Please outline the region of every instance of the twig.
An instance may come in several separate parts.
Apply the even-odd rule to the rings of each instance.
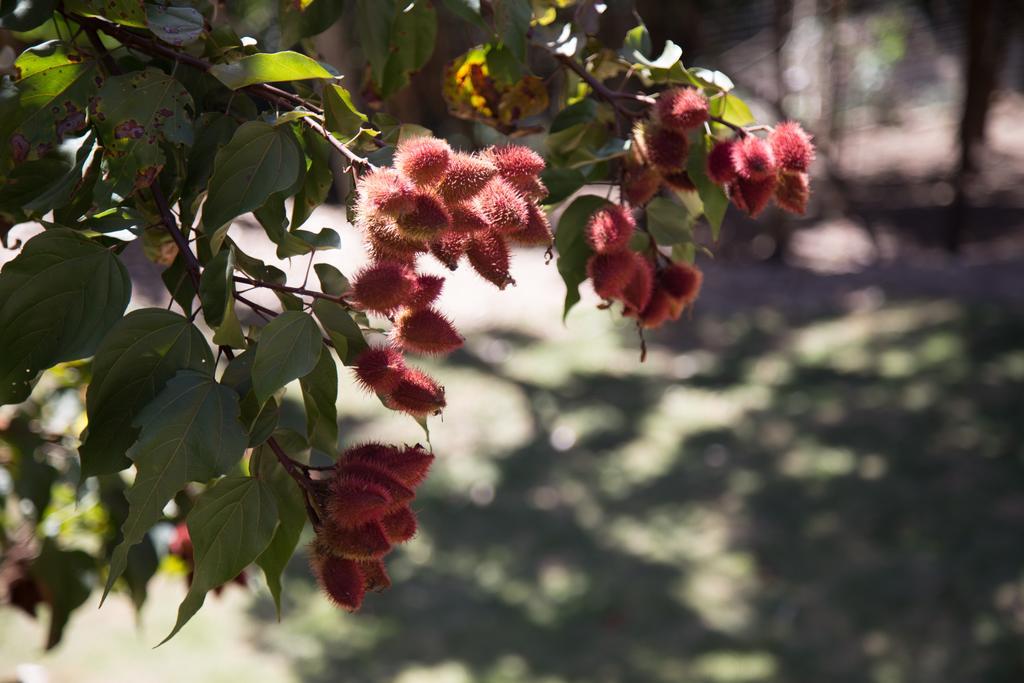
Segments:
[[[240,276],[234,276],[234,281],[238,283],[250,285],[255,288],[263,288],[305,296],[320,299],[324,299],[343,304],[344,300],[342,296],[335,296],[302,287],[291,286],[262,281]]]

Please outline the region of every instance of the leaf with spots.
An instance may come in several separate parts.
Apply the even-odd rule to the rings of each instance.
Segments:
[[[65,0],[64,5],[66,10],[86,16],[100,17],[127,26],[146,28],[146,13],[143,0]]]

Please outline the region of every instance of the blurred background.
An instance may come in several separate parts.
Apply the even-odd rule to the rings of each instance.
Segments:
[[[647,336],[648,360],[640,364],[636,331],[588,295],[561,325],[562,282],[540,250],[515,254],[516,288],[499,293],[463,269],[449,280],[441,305],[467,337],[466,347],[430,370],[446,384],[450,407],[430,428],[437,468],[417,499],[421,534],[388,559],[395,587],[368,599],[359,615],[342,614],[319,595],[300,554],[288,570],[281,622],[259,575],[212,600],[176,639],[154,651],[185,591],[185,575],[166,572],[138,617],[123,596],[95,611],[98,595],[75,615],[59,649],[43,654],[44,627],[16,610],[0,609],[0,681],[354,681],[412,683],[755,682],[1006,683],[1024,680],[1024,207],[1024,6],[1013,0],[757,0],[724,2],[638,1],[657,48],[667,38],[683,46],[685,62],[727,72],[760,120],[801,119],[820,146],[811,209],[800,221],[770,211],[756,223],[731,212],[705,269],[705,290],[690,318]],[[374,404],[342,373],[343,439],[423,440],[419,426]],[[434,76],[421,76],[388,110],[467,144],[486,137],[482,131],[446,116]],[[350,272],[365,256],[340,207],[325,207],[310,220],[341,229],[343,249],[317,256]],[[129,258],[138,279],[133,306],[167,303],[157,269],[137,248]],[[429,74],[470,45],[461,26],[445,19]],[[79,417],[73,399],[43,403],[34,419],[73,433]],[[270,258],[274,249],[256,225],[242,221],[232,230],[247,253]],[[323,55],[347,71],[342,33],[321,36]],[[57,491],[54,504],[68,517],[89,514]],[[291,276],[301,282],[306,260],[294,259]],[[302,426],[301,406],[293,404],[287,422]],[[51,377],[55,393],[68,378]]]

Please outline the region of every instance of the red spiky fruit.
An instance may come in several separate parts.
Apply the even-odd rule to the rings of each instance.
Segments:
[[[392,168],[377,168],[359,178],[357,187],[359,206],[365,211],[372,213],[379,213],[395,217],[410,211],[414,208],[415,187],[412,183]]]
[[[486,150],[485,154],[497,167],[500,174],[506,178],[515,179],[541,174],[545,167],[545,163],[542,157],[529,148],[521,145],[494,146]]]
[[[683,132],[699,126],[708,120],[709,112],[708,99],[696,88],[688,87],[670,89],[664,92],[659,96],[655,106],[655,111],[658,121],[665,127]]]
[[[411,181],[421,186],[431,186],[441,179],[448,165],[452,152],[451,148],[445,140],[431,137],[415,137],[404,140],[398,144],[394,157],[394,166]]]
[[[778,167],[772,147],[764,140],[753,135],[749,135],[735,142],[731,150],[732,163],[740,180],[759,181],[775,176]]]
[[[386,514],[397,506],[386,487],[371,481],[348,478],[344,481],[331,481],[330,492],[326,505],[327,514],[332,524],[340,528],[355,528],[363,525]]]
[[[431,193],[421,192],[414,197],[414,208],[396,219],[396,223],[399,233],[409,239],[416,240],[429,240],[448,228],[451,222],[450,212],[440,198]]]
[[[629,241],[635,230],[636,224],[631,212],[626,208],[616,205],[609,205],[594,212],[590,218],[585,229],[586,239],[596,253],[609,253],[624,250],[628,245]]]
[[[777,205],[784,210],[800,215],[805,214],[810,195],[809,176],[805,173],[784,173],[779,176],[777,184],[774,189],[774,195]]]
[[[474,234],[470,237],[466,253],[471,265],[480,276],[496,285],[500,289],[504,289],[507,285],[515,283],[509,272],[511,258],[508,246],[502,236],[489,230]]]
[[[416,288],[408,302],[407,306],[411,308],[421,308],[429,306],[437,300],[442,292],[445,281],[443,277],[435,275],[424,274],[417,276]]]
[[[483,188],[497,173],[497,167],[487,159],[480,156],[456,152],[450,158],[446,171],[438,187],[438,192],[445,201],[450,203],[466,201],[478,194]]]
[[[638,316],[641,326],[647,329],[657,328],[672,317],[673,305],[673,299],[660,287],[655,287],[652,291],[650,298],[647,304]]]
[[[664,181],[667,186],[674,190],[682,192],[695,192],[697,188],[687,171],[683,170],[671,174],[667,174],[663,176]]]
[[[391,582],[386,570],[384,563],[380,560],[368,560],[358,562],[358,567],[364,582],[365,590],[379,592],[391,587]]]
[[[469,233],[485,230],[489,227],[488,219],[480,207],[478,201],[450,204],[449,209],[451,219],[450,230],[454,232]]]
[[[358,382],[367,389],[375,393],[386,394],[391,392],[402,378],[406,366],[403,357],[399,351],[389,346],[377,346],[365,350],[356,358],[353,368]]]
[[[734,140],[724,140],[716,143],[708,153],[706,168],[708,177],[716,184],[724,185],[736,179],[736,169],[733,162],[733,149],[736,144]]]
[[[504,233],[510,233],[524,228],[528,219],[527,203],[523,196],[505,179],[498,177],[491,180],[478,195],[478,204],[492,229]]]
[[[676,262],[662,270],[658,275],[658,284],[672,299],[680,303],[684,307],[695,301],[699,294],[703,279],[703,274],[697,267],[683,262]]]
[[[737,207],[752,217],[759,215],[768,204],[774,193],[777,179],[773,176],[759,180],[747,180],[740,178],[728,186],[729,197]]]
[[[400,481],[411,490],[417,487],[426,477],[434,458],[433,454],[419,445],[407,447],[403,449],[373,443],[348,449],[342,456],[341,461],[345,463],[357,463],[373,465],[385,471],[392,477]]]
[[[539,178],[535,176],[522,176],[524,177],[507,179],[518,192],[529,202],[541,202],[548,196],[549,190]]]
[[[636,317],[648,305],[653,289],[653,266],[646,258],[634,252],[629,252],[634,261],[634,267],[630,280],[624,288],[620,296],[624,306],[623,314],[630,317]]]
[[[330,549],[332,553],[348,559],[357,560],[364,560],[377,559],[384,556],[391,548],[391,542],[381,521],[376,519],[356,527],[345,528],[327,522],[321,526],[319,535],[322,540]]]
[[[391,503],[385,514],[410,501],[414,498],[414,491],[399,480],[384,468],[380,467],[372,462],[343,461],[339,461],[335,477],[331,482],[332,492],[353,484],[362,485],[372,484],[385,489],[390,497]]]
[[[622,250],[616,252],[592,255],[587,264],[587,272],[596,293],[603,299],[610,299],[617,298],[633,277],[633,270],[637,266],[633,253],[627,250]]]
[[[392,330],[392,339],[405,350],[432,355],[448,354],[462,346],[463,340],[447,317],[432,308],[410,309],[406,308],[396,317]]]
[[[407,505],[381,519],[381,523],[387,535],[388,540],[392,543],[404,543],[411,539],[415,536],[417,529],[417,521],[415,515]]]
[[[529,216],[526,227],[520,231],[509,234],[507,238],[509,243],[526,247],[549,247],[553,241],[553,236],[548,218],[545,211],[533,204],[528,204],[528,211]]]
[[[648,160],[660,171],[667,173],[675,172],[683,168],[685,164],[688,150],[688,142],[685,135],[672,129],[661,126],[647,125],[644,129],[644,143]]]
[[[420,417],[438,413],[445,407],[446,403],[444,389],[422,371],[410,368],[403,379],[392,393],[386,397],[385,404],[392,409],[402,411],[415,416]]]
[[[416,286],[415,273],[406,265],[388,261],[381,261],[367,266],[357,274],[352,286],[353,297],[363,309],[378,313],[386,314],[396,309],[410,298]]]
[[[648,203],[659,191],[662,179],[660,174],[653,167],[644,165],[633,165],[627,164],[625,170],[624,181],[622,189],[625,197],[632,206],[642,206]]]
[[[349,611],[357,611],[362,604],[365,594],[365,579],[356,561],[335,556],[325,549],[320,548],[320,542],[314,541],[313,549],[309,555],[314,575],[322,589],[335,604]]]
[[[430,252],[437,260],[450,270],[456,270],[460,260],[466,253],[470,237],[466,234],[449,231],[438,236],[430,242]]]
[[[419,241],[409,239],[401,234],[394,220],[383,216],[375,216],[371,218],[361,216],[356,225],[366,231],[371,252],[376,260],[389,260],[409,264],[414,261],[417,253],[426,251],[426,247]]]
[[[807,172],[815,156],[815,152],[811,136],[796,122],[789,121],[778,124],[769,136],[768,141],[773,151],[778,165],[783,171],[798,172]]]

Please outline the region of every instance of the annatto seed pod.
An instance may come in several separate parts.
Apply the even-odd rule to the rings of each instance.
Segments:
[[[768,204],[774,193],[777,180],[775,175],[761,180],[751,181],[740,178],[728,186],[729,197],[737,207],[752,217],[759,215]]]
[[[667,174],[663,176],[666,185],[675,190],[681,192],[695,192],[697,188],[687,171],[683,170],[672,174]]]
[[[625,170],[623,189],[624,196],[632,206],[644,206],[656,195],[660,188],[662,177],[652,166],[635,166],[627,164]]]
[[[425,192],[417,193],[414,202],[414,209],[396,219],[396,225],[400,234],[412,240],[430,240],[449,227],[451,222],[451,218],[447,208],[440,198],[433,194]]]
[[[641,326],[646,329],[656,328],[660,326],[669,319],[672,315],[673,302],[670,296],[660,287],[655,287],[647,304],[640,314],[639,319]]]
[[[695,88],[688,87],[670,89],[664,92],[658,97],[655,108],[656,119],[664,126],[682,132],[698,127],[709,119],[709,104],[707,98]]]
[[[331,481],[328,497],[325,504],[328,517],[332,524],[340,528],[352,528],[360,526],[374,519],[378,519],[397,507],[386,487],[370,481],[349,479],[344,482]]]
[[[349,449],[342,456],[339,462],[370,464],[386,470],[389,475],[398,480],[411,489],[415,489],[426,477],[434,459],[434,455],[419,445],[399,448],[374,443]]]
[[[385,404],[394,410],[398,410],[419,417],[435,414],[441,411],[446,405],[444,389],[423,372],[410,368],[403,379],[392,393],[385,400]]]
[[[528,219],[527,202],[519,192],[507,181],[500,176],[491,180],[478,195],[478,204],[485,216],[492,230],[504,233],[510,233],[524,228]]]
[[[331,490],[335,491],[353,484],[359,485],[372,484],[384,488],[390,497],[391,501],[391,507],[385,511],[385,515],[414,499],[414,491],[399,480],[384,468],[368,462],[349,462],[344,460],[339,462],[334,479],[331,483]]]
[[[469,239],[469,234],[447,231],[430,241],[430,252],[437,260],[450,270],[456,270],[460,260],[467,250]]]
[[[358,527],[350,528],[342,528],[326,522],[320,529],[319,535],[322,540],[331,550],[333,554],[352,560],[364,560],[379,559],[390,551],[391,545],[381,520],[373,520]]]
[[[651,125],[647,125],[644,130],[645,134],[644,139],[648,159],[660,172],[669,173],[678,171],[685,166],[688,149],[688,142],[685,135],[669,128]]]
[[[367,389],[375,393],[386,394],[391,392],[400,381],[406,367],[401,352],[389,346],[377,346],[365,350],[356,358],[353,369],[359,383]]]
[[[398,144],[394,157],[394,165],[401,173],[414,183],[423,187],[433,185],[441,179],[448,165],[452,151],[447,142],[441,139],[430,137],[417,137],[406,139]]]
[[[778,124],[767,139],[773,151],[778,165],[783,171],[796,172],[807,172],[815,156],[814,147],[810,136],[798,123],[790,121]]]
[[[771,146],[764,140],[751,135],[745,137],[736,141],[731,150],[732,161],[737,175],[741,180],[758,181],[776,176],[778,167]]]
[[[383,261],[369,265],[358,273],[353,283],[352,289],[353,295],[360,307],[366,310],[383,314],[389,313],[405,303],[415,290],[416,284],[415,274],[408,266],[393,262]]]
[[[402,310],[396,318],[392,330],[392,339],[402,348],[409,351],[432,355],[448,354],[462,346],[463,340],[447,317],[432,308],[410,309],[406,308]]]
[[[627,247],[630,239],[636,229],[636,224],[631,212],[627,209],[617,205],[609,205],[592,213],[585,230],[586,239],[596,253],[609,253],[621,251]]]
[[[388,538],[391,543],[404,543],[411,539],[415,536],[417,529],[417,521],[415,515],[407,505],[384,517],[381,521]]]
[[[699,294],[703,279],[703,273],[697,268],[687,263],[676,262],[662,270],[657,277],[658,285],[673,299],[686,306],[695,301]]]
[[[507,239],[509,243],[525,247],[550,247],[553,241],[553,236],[548,218],[545,212],[533,204],[528,204],[529,217],[525,229],[508,235]]]
[[[356,562],[333,555],[326,549],[322,548],[320,541],[314,541],[310,554],[310,560],[313,572],[320,586],[332,601],[340,607],[349,611],[357,611],[361,605],[365,595],[364,577]]]
[[[497,167],[501,175],[506,178],[513,179],[539,175],[545,169],[545,163],[542,157],[527,147],[521,145],[494,146],[486,150],[485,154]]]
[[[510,264],[510,254],[508,246],[502,236],[489,230],[474,234],[470,237],[466,253],[471,265],[480,276],[494,284],[500,289],[515,283],[509,272]]]
[[[435,275],[423,274],[417,277],[416,289],[406,305],[411,308],[421,308],[429,306],[437,300],[442,292],[445,281],[443,277]]]
[[[593,254],[587,262],[587,272],[596,293],[602,298],[607,300],[614,299],[620,296],[633,277],[633,271],[636,266],[636,261],[632,252],[625,250],[604,254]]]
[[[778,182],[774,190],[775,201],[780,208],[799,215],[804,215],[810,198],[809,177],[807,173],[784,173],[779,176]]]
[[[637,317],[642,310],[648,305],[653,289],[653,268],[650,262],[643,256],[635,252],[629,252],[634,260],[633,272],[629,282],[623,290],[620,297],[624,305],[623,314],[629,317]]]
[[[405,263],[415,259],[416,254],[426,251],[426,245],[421,241],[411,240],[400,233],[395,220],[385,216],[361,217],[357,221],[356,226],[365,231],[376,260],[392,260]]]
[[[450,204],[449,209],[451,220],[450,228],[451,232],[470,233],[485,230],[490,227],[486,216],[480,207],[477,201]]]
[[[360,177],[357,185],[358,201],[360,206],[369,213],[378,213],[393,217],[406,213],[414,208],[414,199],[416,192],[414,185],[392,168],[377,168]]]
[[[707,173],[712,182],[722,185],[732,182],[737,176],[733,160],[733,149],[736,144],[734,140],[724,140],[716,143],[708,153],[707,162]]]
[[[386,570],[384,563],[380,560],[368,560],[358,562],[358,568],[363,577],[365,590],[379,592],[391,587],[391,582]]]
[[[514,188],[529,202],[540,202],[546,198],[549,193],[548,189],[538,177],[532,176],[525,176],[518,178],[508,179]]]
[[[451,156],[447,168],[438,188],[439,195],[446,201],[450,203],[466,201],[477,195],[483,188],[497,173],[497,167],[487,159],[479,156],[456,152]]]

